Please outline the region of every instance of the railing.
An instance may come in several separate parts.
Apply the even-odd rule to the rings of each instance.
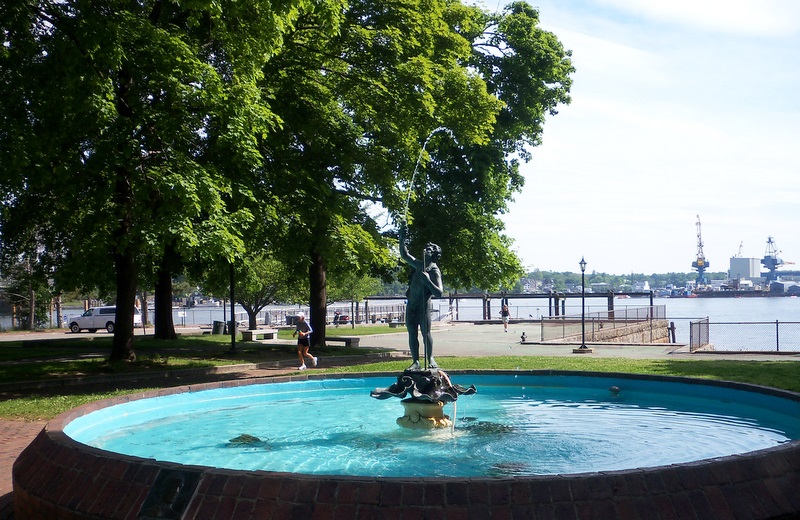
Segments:
[[[693,352],[702,347],[708,345],[716,352],[735,352],[796,353],[800,352],[800,322],[782,322],[777,320],[773,322],[711,322],[707,319],[691,322],[690,349]],[[697,333],[698,340],[694,341]],[[699,324],[696,331],[695,324]]]
[[[366,319],[368,323],[376,323],[398,321],[405,321],[405,303],[398,302],[397,304],[375,304],[368,302],[362,309],[362,313],[366,312]],[[436,319],[436,313],[434,313],[434,319]]]
[[[666,319],[666,305],[638,307],[626,307],[612,310],[596,311],[583,314],[575,314],[563,316],[550,316],[541,318],[541,341],[553,341],[582,335],[585,327],[585,339],[589,341],[596,341],[598,331],[626,327],[635,324],[649,322]]]

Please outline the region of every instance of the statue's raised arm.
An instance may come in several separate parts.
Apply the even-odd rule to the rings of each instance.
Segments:
[[[399,247],[401,259],[415,269],[420,269],[424,267],[421,262],[411,255],[408,249],[407,238],[407,224],[403,223],[399,229]]]

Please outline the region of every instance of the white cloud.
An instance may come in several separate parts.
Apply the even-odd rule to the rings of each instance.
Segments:
[[[597,3],[617,9],[622,12],[639,16],[654,21],[683,24],[716,31],[743,34],[771,36],[783,36],[797,34],[800,30],[800,4],[792,0],[603,0],[598,0]]]

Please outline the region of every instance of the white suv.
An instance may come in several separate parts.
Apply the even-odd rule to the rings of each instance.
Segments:
[[[79,333],[83,328],[93,333],[101,328],[105,328],[109,333],[113,333],[115,329],[116,313],[116,306],[105,306],[90,308],[81,315],[70,318],[69,323],[70,330],[74,333]],[[141,313],[138,308],[134,308],[134,327],[139,327],[142,323]]]

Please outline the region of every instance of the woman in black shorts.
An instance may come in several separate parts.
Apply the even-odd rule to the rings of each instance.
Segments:
[[[298,370],[306,370],[305,358],[309,358],[312,362],[312,366],[317,367],[318,358],[313,356],[309,353],[310,343],[310,338],[313,331],[309,323],[305,320],[305,316],[303,312],[299,312],[297,316],[298,320],[296,324],[296,329],[293,334],[293,337],[298,336],[297,351],[301,365]]]

